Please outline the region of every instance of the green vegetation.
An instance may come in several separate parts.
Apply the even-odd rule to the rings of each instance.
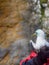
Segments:
[[[48,0],[40,0],[41,5],[43,3],[47,3]]]
[[[47,3],[48,0],[40,0],[41,10],[41,14],[43,18],[44,15],[45,9],[46,8],[42,6],[43,3]]]
[[[45,8],[41,7],[41,12],[42,18],[44,16]]]

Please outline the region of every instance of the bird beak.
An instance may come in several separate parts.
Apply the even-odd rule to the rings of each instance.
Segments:
[[[36,36],[36,33],[35,33],[33,34],[32,35],[32,36]]]

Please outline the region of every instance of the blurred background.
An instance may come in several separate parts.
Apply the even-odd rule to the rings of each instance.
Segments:
[[[47,40],[49,41],[49,0],[0,0],[0,65],[19,65],[20,61],[29,55],[32,49],[30,46],[29,41],[31,39],[35,41],[36,37],[32,37],[32,35],[35,31],[35,30],[40,28],[44,30],[45,31],[47,36]]]

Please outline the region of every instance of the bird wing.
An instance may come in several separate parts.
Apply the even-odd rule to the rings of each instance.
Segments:
[[[39,50],[43,47],[45,46],[49,46],[48,42],[46,41],[44,40],[46,39],[42,39],[38,38],[38,39],[35,44],[31,39],[30,42],[34,48],[34,49]]]
[[[35,49],[36,49],[36,45],[31,39],[30,42],[34,48]]]

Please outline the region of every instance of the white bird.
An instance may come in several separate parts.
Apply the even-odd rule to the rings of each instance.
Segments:
[[[37,36],[36,43],[35,43],[31,40],[30,39],[30,43],[32,43],[32,47],[33,46],[35,50],[39,50],[43,47],[45,47],[43,46],[49,47],[49,42],[47,42],[46,38],[45,40],[45,36],[46,36],[44,31],[40,29],[36,30],[35,32]]]

